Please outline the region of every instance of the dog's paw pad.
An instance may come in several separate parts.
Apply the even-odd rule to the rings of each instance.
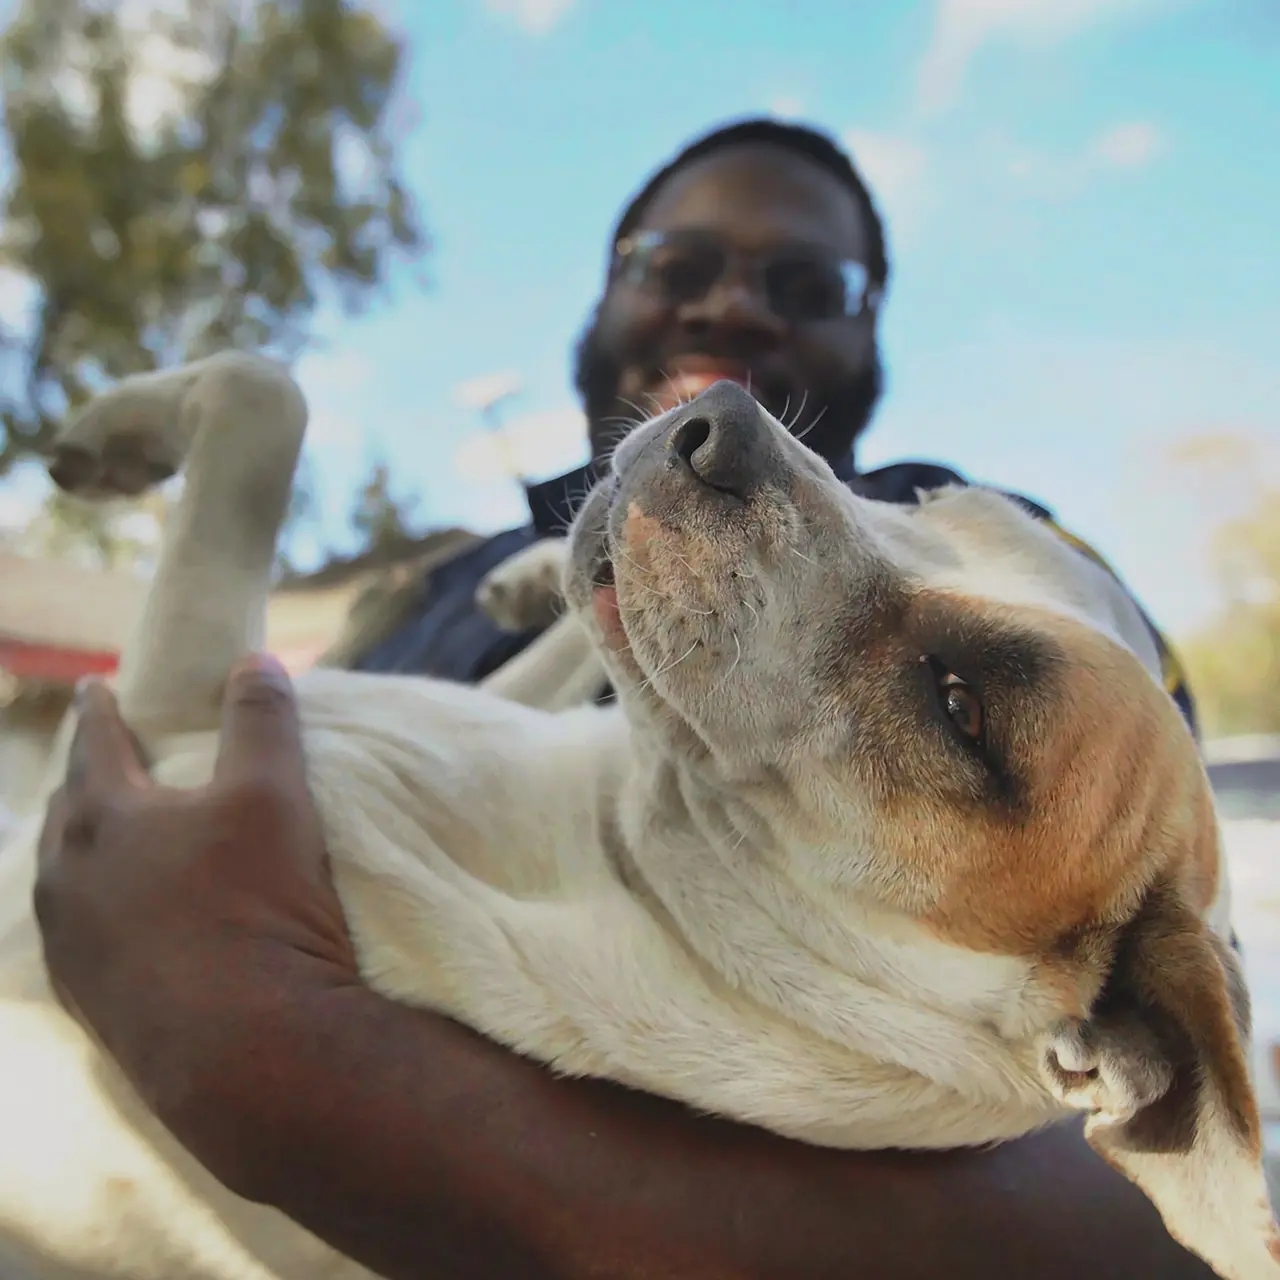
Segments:
[[[477,604],[488,617],[504,630],[521,631],[538,625],[542,611],[537,593],[530,591],[528,583],[492,575],[481,582],[476,595]]]
[[[1140,1027],[1111,1025],[1104,1020],[1093,1022],[1070,1019],[1059,1025],[1044,1048],[1040,1065],[1047,1084],[1065,1105],[1083,1112],[1104,1115],[1115,1121],[1128,1119],[1166,1093],[1173,1077],[1152,1035]]]
[[[97,449],[71,438],[54,445],[47,469],[51,480],[62,491],[86,498],[135,497],[171,478],[177,472],[174,462],[166,457],[157,439],[148,432],[123,432],[109,436]]]
[[[476,604],[492,620],[506,630],[519,631],[546,627],[553,622],[560,606],[561,573],[564,557],[564,549],[544,542],[517,554],[490,571],[482,580],[476,592]]]

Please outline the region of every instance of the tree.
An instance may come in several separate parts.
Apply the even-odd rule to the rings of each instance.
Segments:
[[[109,509],[79,501],[57,491],[53,492],[20,532],[6,536],[0,544],[23,555],[80,562],[92,567],[146,569],[152,567],[168,505],[167,495],[162,489],[145,495],[123,510],[118,506]]]
[[[360,539],[363,549],[374,550],[407,543],[413,539],[412,512],[415,500],[410,497],[398,497],[392,490],[390,466],[384,461],[374,461],[366,481],[357,492],[350,516],[350,524]]]
[[[413,203],[397,170],[395,98],[403,62],[401,45],[366,5],[323,0],[22,0],[0,42],[0,93],[11,164],[0,194],[0,291],[23,304],[0,330],[0,473],[47,447],[63,414],[105,381],[230,345],[251,346],[290,359],[301,349],[318,307],[329,302],[353,313],[384,285],[394,256],[418,254],[426,245]]]
[[[1203,628],[1186,638],[1179,646],[1207,733],[1280,732],[1280,487],[1260,479],[1267,471],[1258,450],[1249,440],[1227,439],[1197,443],[1181,460],[1195,465],[1201,485],[1218,482],[1239,514],[1225,519],[1215,534],[1211,549],[1222,601],[1218,614]]]
[[[1215,552],[1226,601],[1220,613],[1209,625],[1182,643],[1181,651],[1208,730],[1214,733],[1280,732],[1280,487],[1265,488],[1248,513],[1225,524],[1216,537]]]

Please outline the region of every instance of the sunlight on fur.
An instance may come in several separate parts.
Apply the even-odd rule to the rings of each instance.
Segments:
[[[1143,617],[1119,584],[1010,501],[983,489],[945,489],[910,509],[858,499],[740,388],[724,382],[629,434],[565,540],[543,543],[489,576],[479,599],[503,625],[551,627],[483,688],[319,669],[298,680],[311,782],[365,977],[385,995],[442,1011],[560,1071],[606,1077],[815,1144],[932,1148],[1001,1142],[1084,1111],[1091,1144],[1151,1197],[1172,1234],[1229,1280],[1280,1278],[1275,1229],[1261,1174],[1258,1114],[1244,1063],[1247,996],[1227,936],[1229,899],[1211,796],[1194,742],[1159,679],[1159,658]],[[39,813],[65,765],[66,733],[24,823],[0,856],[0,1246],[29,1277],[350,1280],[370,1274],[274,1211],[231,1196],[151,1119],[49,992],[30,904]],[[233,661],[261,643],[270,569],[304,433],[307,406],[283,367],[232,352],[181,369],[125,380],[68,424],[52,472],[65,489],[93,498],[136,492],[180,469],[187,477],[138,632],[121,659],[119,703],[167,782],[197,786],[211,774],[220,691]],[[607,683],[617,703],[591,705]]]

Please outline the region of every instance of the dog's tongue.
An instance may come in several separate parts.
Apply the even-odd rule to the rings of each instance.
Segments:
[[[596,586],[593,593],[593,605],[594,615],[608,645],[614,649],[626,646],[626,636],[621,621],[616,586]]]
[[[595,586],[593,594],[593,604],[596,620],[603,629],[608,632],[621,625],[616,586]]]

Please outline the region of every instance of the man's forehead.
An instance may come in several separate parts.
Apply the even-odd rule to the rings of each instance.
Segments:
[[[826,247],[847,256],[862,257],[867,241],[864,215],[848,186],[816,161],[796,151],[770,143],[753,142],[731,145],[690,162],[671,175],[654,195],[638,225],[651,230],[699,229],[713,231],[746,248],[796,240]]]

